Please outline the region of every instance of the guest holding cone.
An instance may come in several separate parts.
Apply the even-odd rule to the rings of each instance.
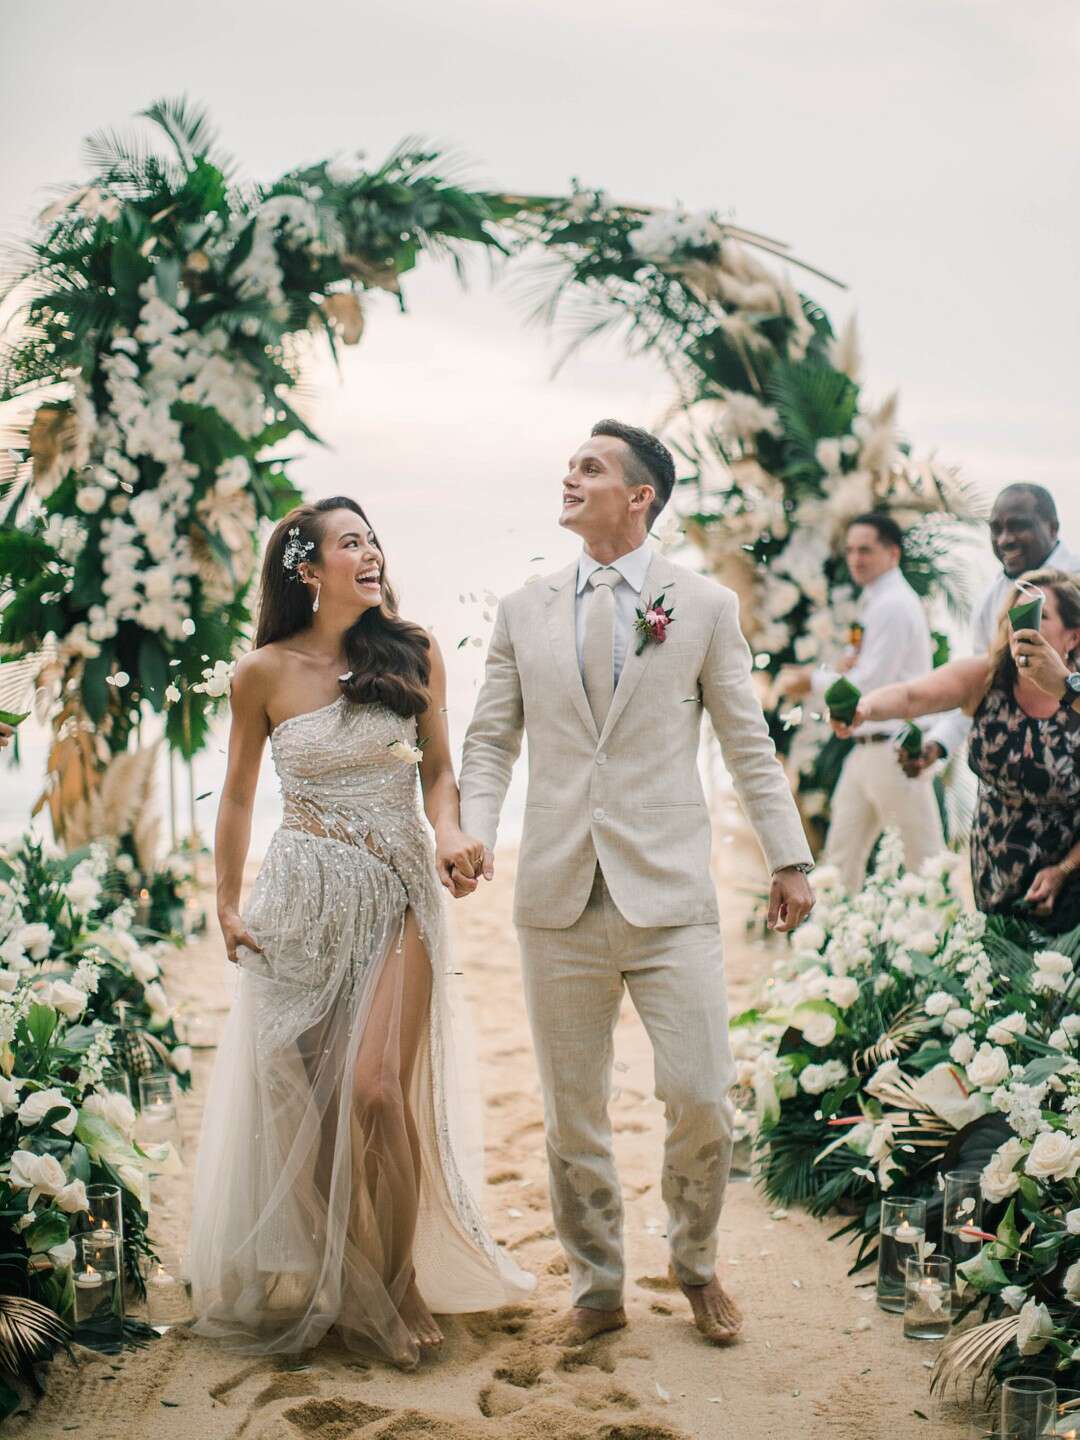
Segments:
[[[980,910],[1032,920],[1044,931],[1058,935],[1080,924],[1080,611],[1080,582],[1063,571],[1045,568],[1019,578],[998,618],[996,636],[989,655],[956,660],[913,680],[876,689],[861,697],[851,726],[833,720],[835,732],[845,736],[864,723],[913,718],[959,709],[972,718],[968,763],[980,782],[972,830],[971,859],[975,897]],[[1031,600],[1033,590],[1042,596],[1040,628],[1013,628],[1009,611]]]

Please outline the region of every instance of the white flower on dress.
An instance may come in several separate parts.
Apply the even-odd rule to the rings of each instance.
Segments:
[[[423,751],[420,747],[412,745],[404,739],[398,739],[389,744],[387,748],[390,754],[396,759],[406,764],[419,764],[423,759]]]

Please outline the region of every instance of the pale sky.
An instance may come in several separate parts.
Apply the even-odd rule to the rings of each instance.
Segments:
[[[243,174],[268,181],[297,163],[360,148],[374,161],[409,133],[461,151],[476,182],[517,191],[564,191],[573,175],[622,199],[713,209],[790,242],[796,253],[849,282],[848,293],[812,286],[836,322],[858,311],[871,396],[901,390],[901,428],[919,451],[934,450],[989,495],[1013,478],[1039,481],[1054,490],[1072,548],[1080,548],[1080,441],[1076,419],[1080,293],[1074,279],[1080,200],[1078,151],[1080,11],[1062,0],[1022,8],[1001,0],[797,0],[546,3],[415,0],[406,6],[263,0],[189,0],[181,7],[110,0],[6,0],[0,13],[0,235],[20,235],[51,184],[81,179],[80,139],[95,128],[121,128],[152,99],[182,93],[207,104]],[[407,316],[378,296],[361,346],[347,355],[340,377],[320,363],[312,417],[329,448],[297,447],[296,477],[313,497],[344,491],[362,500],[382,536],[406,614],[435,628],[449,659],[456,741],[469,714],[483,652],[454,647],[465,633],[488,634],[477,607],[459,605],[460,591],[505,590],[575,554],[574,541],[556,529],[558,483],[566,457],[602,414],[650,424],[666,406],[667,385],[648,363],[594,347],[551,380],[558,341],[525,324],[512,283],[489,286],[482,265],[464,294],[448,268],[425,262],[406,282]],[[0,835],[19,825],[40,770],[31,734],[22,772],[1,769]]]

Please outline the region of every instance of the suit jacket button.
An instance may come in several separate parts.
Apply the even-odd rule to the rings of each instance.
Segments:
[[[604,765],[607,761],[607,756],[605,752],[600,752],[595,757],[597,765]]]
[[[602,808],[598,808],[593,811],[593,819],[596,821],[603,821],[605,818],[605,812]]]

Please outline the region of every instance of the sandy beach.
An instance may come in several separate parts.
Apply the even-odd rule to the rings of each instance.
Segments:
[[[60,1355],[51,1369],[47,1399],[10,1430],[44,1440],[76,1433],[83,1440],[346,1440],[412,1440],[666,1440],[798,1436],[819,1440],[935,1440],[972,1434],[969,1418],[931,1403],[927,1381],[936,1345],[902,1340],[899,1318],[878,1311],[866,1274],[849,1279],[850,1251],[826,1238],[834,1227],[798,1213],[775,1215],[749,1182],[730,1185],[720,1236],[721,1277],[737,1296],[748,1317],[743,1343],[723,1350],[707,1346],[688,1323],[688,1305],[666,1282],[665,1216],[658,1192],[663,1110],[653,1097],[651,1059],[645,1034],[628,1003],[618,1023],[613,1117],[626,1206],[629,1328],[571,1351],[549,1341],[544,1331],[568,1302],[565,1260],[554,1236],[548,1202],[540,1099],[520,988],[511,911],[514,857],[502,855],[496,880],[453,911],[459,961],[472,1004],[486,1112],[487,1186],[484,1203],[494,1233],[539,1280],[532,1302],[495,1313],[448,1318],[444,1350],[410,1375],[327,1344],[302,1361],[238,1357],[183,1330],[173,1330],[150,1348],[113,1359],[82,1350],[74,1362]],[[728,979],[733,1012],[748,1002],[769,966],[769,948],[744,933],[751,892],[762,874],[755,848],[729,812],[720,820],[737,834],[717,844],[716,867],[723,907]],[[213,925],[211,935],[169,961],[169,990],[196,1020],[194,1039],[209,1048],[229,1006],[227,969]],[[186,1227],[188,1177],[175,1181],[150,1229],[162,1242],[179,1245]],[[212,1048],[198,1051],[194,1089],[183,1104],[188,1164],[193,1160]]]

